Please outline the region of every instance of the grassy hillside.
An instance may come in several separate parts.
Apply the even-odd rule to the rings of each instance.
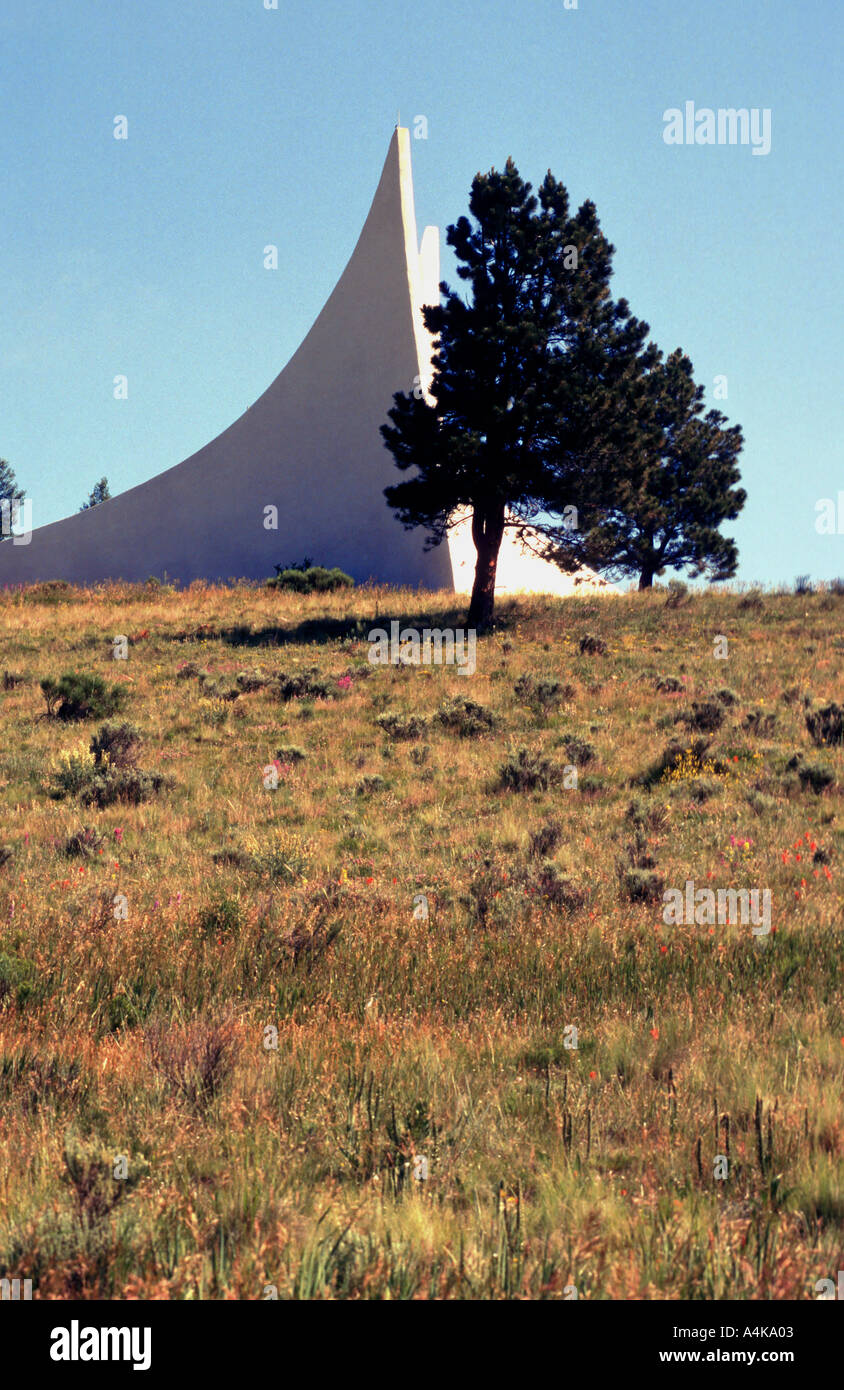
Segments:
[[[578,1298],[814,1298],[814,1283],[844,1267],[842,897],[844,750],[827,707],[844,692],[844,598],[838,595],[651,594],[502,603],[497,632],[478,641],[477,669],[371,666],[366,636],[373,624],[462,625],[452,597],[373,589],[311,597],[240,588],[115,587],[88,592],[45,587],[0,596],[2,748],[0,764],[0,1274],[32,1278],[35,1298],[222,1298],[355,1297]],[[664,925],[662,892],[692,879],[697,887],[770,889],[773,931],[766,939],[739,925]],[[40,681],[91,673],[120,688],[111,716],[95,690],[75,694],[93,717],[71,720],[69,699]],[[128,660],[112,659],[116,635],[128,636]],[[715,1178],[716,1154],[729,1158],[728,1177]]]

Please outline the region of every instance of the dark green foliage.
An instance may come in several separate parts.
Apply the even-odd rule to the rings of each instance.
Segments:
[[[132,724],[124,723],[107,723],[102,726],[91,740],[90,748],[95,758],[96,767],[100,769],[105,766],[124,769],[134,767],[138,760],[140,739],[140,733]]]
[[[69,795],[77,795],[83,804],[101,809],[119,803],[137,805],[147,801],[162,789],[173,785],[172,780],[160,774],[143,771],[137,767],[140,737],[138,730],[128,723],[105,723],[91,739],[90,751],[93,755],[93,765],[77,758],[60,766],[54,774],[50,796],[58,801]],[[85,854],[100,846],[92,838],[96,833],[86,830],[78,833],[67,842],[66,852],[70,854]]]
[[[632,799],[628,807],[625,818],[640,832],[650,830],[652,834],[659,834],[666,830],[670,821],[670,816],[667,808],[658,802],[652,803],[638,796]]]
[[[12,532],[12,527],[18,530],[19,522],[14,507],[14,503],[22,501],[25,495],[22,489],[18,487],[15,476],[14,471],[7,461],[0,459],[0,504],[4,502],[10,503],[7,514],[0,505],[0,543],[8,539]]]
[[[688,728],[703,733],[717,731],[724,722],[725,712],[723,705],[716,699],[708,699],[699,702],[694,701],[690,712],[681,714],[678,718],[686,724]]]
[[[308,756],[306,751],[297,745],[282,745],[276,752],[276,759],[281,763],[285,763],[295,765],[305,760]]]
[[[545,714],[561,703],[573,699],[575,694],[574,687],[556,680],[546,679],[538,680],[529,674],[523,674],[514,685],[514,692],[518,698],[537,712]]]
[[[524,748],[522,748],[508,756],[499,769],[498,784],[501,789],[521,792],[537,790],[547,790],[559,780],[561,774],[559,768],[549,760]]]
[[[276,566],[277,574],[266,582],[267,588],[304,594],[313,593],[328,593],[341,589],[354,587],[354,579],[337,567],[329,569],[319,566],[314,566],[307,568],[292,567],[284,568]]]
[[[570,763],[580,767],[591,763],[595,757],[595,749],[590,743],[575,736],[571,736],[564,739],[562,746]]]
[[[435,717],[436,721],[452,732],[456,733],[463,737],[471,737],[489,732],[495,728],[497,722],[494,714],[482,705],[466,697],[458,695],[445,700]]]
[[[241,671],[235,677],[235,682],[241,693],[245,694],[254,693],[263,689],[268,685],[269,681],[258,672],[254,671]]]
[[[693,595],[689,592],[686,584],[679,580],[675,579],[671,579],[668,584],[669,593],[665,605],[667,609],[675,609],[686,605],[692,601]]]
[[[107,478],[104,476],[97,482],[89,495],[87,502],[83,503],[79,510],[84,511],[91,509],[105,501],[110,499],[111,495]]]
[[[563,826],[553,818],[530,834],[528,852],[531,858],[548,859],[552,857],[562,840],[563,836]]]
[[[720,534],[719,525],[739,515],[747,496],[737,485],[740,478],[737,460],[743,446],[741,427],[726,428],[726,417],[717,410],[704,411],[704,387],[695,383],[691,361],[678,348],[665,360],[651,363],[635,385],[630,409],[636,432],[630,449],[602,455],[595,465],[583,467],[575,479],[566,479],[566,498],[578,508],[577,530],[556,529],[554,536],[559,562],[571,570],[581,563],[615,576],[638,575],[640,589],[648,588],[666,568],[687,569],[692,577],[704,575],[715,581],[732,577],[738,564],[736,543]],[[684,601],[680,595],[669,603]]]
[[[760,591],[751,589],[747,594],[743,595],[738,604],[739,609],[746,612],[751,611],[759,612],[763,610],[765,606],[764,599]]]
[[[103,844],[103,835],[93,827],[83,827],[66,839],[64,846],[64,852],[69,858],[77,857],[86,858],[95,857]]]
[[[811,763],[807,761],[802,753],[797,753],[786,764],[787,771],[796,772],[803,790],[810,790],[819,794],[832,785],[835,779],[832,770],[820,763]]]
[[[775,713],[766,713],[758,709],[746,712],[743,722],[743,728],[754,736],[766,738],[771,737],[776,729],[777,719]]]
[[[630,868],[625,874],[623,884],[627,897],[634,902],[645,902],[649,903],[658,901],[662,896],[664,888],[664,879],[652,868]]]
[[[48,677],[41,681],[40,685],[46,701],[48,715],[65,722],[107,718],[119,712],[125,702],[126,693],[123,687],[116,685],[109,687],[101,677],[95,674],[70,672],[62,675],[58,681]]]
[[[328,699],[338,697],[338,688],[320,677],[318,667],[314,666],[300,672],[291,673],[280,672],[276,679],[275,688],[280,699],[286,702],[296,699]]]
[[[382,791],[386,789],[388,784],[384,778],[378,774],[372,774],[363,777],[359,780],[355,788],[355,796],[369,796]]]
[[[814,743],[819,746],[832,745],[838,745],[844,743],[844,707],[832,702],[827,706],[818,710],[810,710],[805,717],[807,729]]]
[[[535,193],[509,158],[504,170],[474,177],[467,216],[447,228],[447,240],[457,257],[459,278],[470,286],[465,297],[444,286],[445,303],[423,309],[426,326],[438,339],[429,398],[413,392],[397,394],[382,434],[399,470],[414,475],[384,491],[405,528],[424,527],[431,545],[441,544],[458,509],[470,508],[477,561],[468,621],[471,626],[487,627],[493,616],[497,559],[505,528],[538,523],[540,511],[553,512],[569,524],[567,483],[577,477],[587,455],[629,450],[637,432],[628,389],[649,330],[632,318],[625,302],[614,303],[608,292],[614,250],[601,231],[594,204],[587,202],[572,216],[567,191],[549,172]]]
[[[586,893],[569,878],[561,875],[552,861],[544,860],[527,879],[531,892],[555,907],[573,911],[582,907],[586,900]]]
[[[393,711],[379,716],[377,722],[380,728],[394,741],[406,741],[419,738],[424,733],[428,726],[428,720],[418,716],[403,716]]]
[[[119,803],[137,805],[149,800],[164,787],[171,785],[170,781],[161,774],[147,772],[134,767],[110,768],[94,776],[80,793],[80,798],[85,805],[93,805],[100,809]]]

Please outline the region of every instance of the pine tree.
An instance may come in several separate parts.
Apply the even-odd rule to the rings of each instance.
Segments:
[[[89,495],[88,500],[80,507],[79,511],[84,511],[90,509],[111,498],[108,482],[106,477],[102,477],[94,487]]]
[[[0,459],[0,541],[8,539],[11,534],[11,529],[17,520],[13,508],[3,507],[2,504],[19,502],[24,499],[25,493],[17,485],[15,475],[13,470],[7,461]]]
[[[510,158],[504,170],[474,177],[469,214],[447,229],[447,240],[458,258],[458,276],[470,286],[468,303],[442,283],[443,304],[424,308],[425,325],[437,338],[430,401],[410,393],[397,393],[382,434],[399,470],[417,469],[414,476],[385,489],[385,496],[406,528],[425,527],[427,548],[440,544],[468,507],[477,559],[469,616],[470,625],[484,628],[493,618],[497,556],[507,526],[523,534],[527,526],[543,525],[543,513],[557,509],[569,478],[573,485],[588,447],[594,468],[604,455],[632,446],[637,420],[624,410],[632,386],[655,359],[655,350],[645,346],[649,326],[634,319],[625,301],[612,302],[608,287],[614,250],[601,231],[594,205],[588,201],[571,217],[567,190],[549,172],[535,197]]]
[[[614,576],[638,575],[640,589],[648,588],[667,568],[688,569],[693,578],[704,574],[713,580],[727,579],[736,572],[738,553],[734,542],[719,533],[720,523],[736,518],[747,498],[744,490],[734,485],[741,479],[736,461],[744,443],[740,426],[727,427],[726,417],[715,409],[704,412],[704,388],[695,384],[691,361],[678,349],[663,362],[662,357],[635,386],[635,398],[629,402],[633,424],[627,448],[591,459],[576,481],[577,531],[554,530],[555,558],[568,569],[585,564]],[[571,484],[564,493],[571,498]]]

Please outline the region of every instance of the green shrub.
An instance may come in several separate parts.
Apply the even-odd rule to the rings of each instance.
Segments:
[[[295,765],[305,760],[308,756],[306,751],[297,745],[283,745],[276,750],[276,759],[281,763],[285,763]]]
[[[704,733],[717,731],[725,721],[725,707],[716,699],[708,699],[693,702],[692,710],[679,716],[680,720],[690,729]]]
[[[773,712],[766,713],[758,709],[747,712],[743,721],[743,728],[756,737],[771,737],[776,729],[777,719]]]
[[[670,815],[667,807],[659,803],[650,804],[641,797],[636,796],[631,801],[624,817],[642,832],[649,830],[654,834],[659,834],[667,830],[670,820]]]
[[[388,784],[382,776],[376,774],[365,776],[359,780],[355,788],[355,796],[367,796],[385,790]]]
[[[470,737],[490,732],[496,725],[496,718],[490,710],[462,695],[458,695],[445,700],[435,717],[438,722],[449,730],[463,737]]]
[[[277,574],[266,582],[266,588],[303,594],[314,593],[326,593],[354,587],[354,579],[337,567],[329,569],[319,566],[313,566],[304,569],[291,567],[287,568],[276,566]]]
[[[830,769],[822,764],[807,762],[802,753],[796,753],[786,764],[787,771],[796,773],[803,790],[810,789],[818,795],[834,783],[834,774]]]
[[[415,716],[405,716],[395,713],[386,713],[378,716],[377,723],[386,735],[395,741],[407,741],[419,738],[424,733],[428,726],[428,720],[423,717]]]
[[[137,805],[149,800],[165,786],[171,785],[170,781],[161,774],[151,773],[132,767],[114,769],[109,768],[93,777],[81,791],[80,798],[85,805],[93,805],[100,809],[119,803]]]
[[[561,876],[555,864],[549,860],[544,860],[528,879],[531,891],[538,895],[553,906],[573,911],[582,907],[586,900],[586,893],[569,878]]]
[[[574,687],[555,680],[537,680],[529,674],[523,674],[515,684],[514,691],[518,699],[540,713],[546,713],[564,701],[570,701],[575,695]]]
[[[83,827],[67,838],[64,844],[64,853],[71,858],[75,857],[88,858],[96,855],[103,844],[103,837],[101,833],[92,827]]]
[[[738,601],[738,608],[743,611],[761,611],[764,607],[764,600],[760,591],[756,589],[752,589]]]
[[[528,852],[531,858],[548,859],[553,855],[563,838],[563,827],[557,820],[552,819],[530,834]]]
[[[671,609],[680,607],[692,601],[693,596],[688,590],[686,583],[681,580],[674,578],[668,581],[668,595],[665,606]]]
[[[49,789],[49,794],[53,800],[61,800],[68,796],[77,796],[89,788],[96,773],[96,766],[93,754],[83,747],[72,750],[62,750],[55,761],[52,770],[52,779]]]
[[[595,760],[595,750],[590,743],[575,736],[568,736],[562,741],[562,746],[570,763],[579,767],[584,766]]]
[[[263,689],[269,684],[268,679],[264,677],[257,671],[243,671],[238,673],[235,678],[235,682],[241,693],[247,694],[254,693]]]
[[[314,666],[300,672],[292,673],[280,672],[276,679],[276,688],[279,698],[285,702],[295,699],[328,699],[337,697],[338,689],[319,676],[319,668]]]
[[[626,871],[623,881],[624,889],[628,898],[634,902],[656,902],[662,897],[664,886],[664,881],[660,874],[653,869],[639,868],[633,868]]]
[[[95,764],[98,769],[105,767],[115,768],[130,768],[136,765],[139,753],[140,733],[132,724],[125,723],[104,723],[91,740],[90,749],[94,756]]]
[[[517,752],[511,753],[499,769],[498,784],[501,789],[521,792],[539,789],[548,790],[560,778],[560,769],[549,760],[522,747]]]
[[[814,743],[819,746],[844,744],[844,708],[833,701],[827,706],[816,711],[808,711],[805,717],[807,729]]]
[[[116,685],[109,687],[101,677],[95,674],[70,672],[61,676],[58,681],[48,678],[41,680],[40,686],[46,702],[48,715],[63,721],[79,721],[92,718],[103,719],[118,713],[125,701],[126,693],[123,687]]]

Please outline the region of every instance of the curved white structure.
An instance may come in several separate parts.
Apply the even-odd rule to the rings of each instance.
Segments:
[[[396,469],[379,433],[395,392],[430,385],[431,343],[422,318],[422,304],[439,301],[439,245],[437,228],[427,228],[418,251],[408,129],[396,128],[367,221],[345,271],[302,345],[261,397],[222,434],[180,464],[94,508],[32,531],[28,544],[8,540],[0,546],[0,585],[61,578],[80,585],[118,577],[133,582],[164,574],[185,584],[194,579],[266,578],[277,564],[309,556],[317,563],[339,566],[357,579],[462,591],[471,587],[475,555],[466,523],[443,545],[425,554],[423,531],[406,532],[384,500],[383,489],[397,479]],[[541,560],[523,558],[514,542],[504,539],[499,586],[504,593],[527,589],[564,593],[574,590],[574,579]],[[270,529],[267,508],[277,508],[277,529]]]

